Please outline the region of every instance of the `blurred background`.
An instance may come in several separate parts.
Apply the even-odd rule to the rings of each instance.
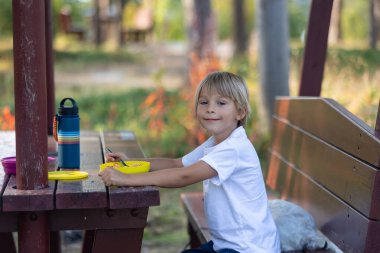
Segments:
[[[276,84],[285,87],[279,95],[297,95],[299,86],[311,0],[290,0],[286,1],[262,0],[111,0],[52,0],[55,93],[56,106],[61,99],[68,96],[76,100],[80,109],[81,129],[131,130],[135,132],[146,156],[181,157],[207,138],[195,122],[193,116],[193,95],[198,82],[210,71],[222,70],[234,72],[244,77],[250,89],[252,114],[246,129],[262,161],[262,167],[266,168],[266,150],[270,141],[269,113],[264,74],[260,67],[261,62],[267,61],[268,54],[263,54],[263,44],[272,42],[260,40],[267,32],[273,43],[284,51],[283,65],[269,69],[269,76],[285,70],[280,83]],[[379,49],[380,23],[380,0],[335,0],[332,13],[327,54],[321,96],[335,99],[374,129],[380,94],[380,53]],[[182,189],[161,189],[161,206],[150,208],[147,228],[144,235],[143,252],[180,252],[188,242],[185,216],[179,201],[179,193],[186,191],[201,190],[201,185],[195,185]],[[14,130],[14,101],[13,72],[12,1],[0,0],[0,130]],[[68,240],[63,252],[79,252],[79,246]],[[263,24],[263,16],[269,21],[269,25]],[[285,35],[276,39],[276,34]]]

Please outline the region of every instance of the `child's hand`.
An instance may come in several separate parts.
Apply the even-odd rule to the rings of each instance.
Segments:
[[[98,174],[101,178],[106,186],[118,185],[122,185],[121,179],[123,175],[123,174],[119,172],[111,167],[107,167],[107,168],[98,173]]]
[[[122,160],[126,160],[129,158],[123,153],[107,153],[106,156],[106,162],[114,162]]]

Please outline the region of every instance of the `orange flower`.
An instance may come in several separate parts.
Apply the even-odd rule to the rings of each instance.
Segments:
[[[2,108],[0,116],[0,129],[3,130],[14,130],[15,128],[15,118],[12,114],[9,106],[6,106]]]

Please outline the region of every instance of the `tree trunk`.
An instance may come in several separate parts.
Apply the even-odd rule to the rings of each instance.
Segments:
[[[247,46],[247,38],[246,27],[244,11],[244,0],[234,0],[233,2],[234,18],[234,37],[235,47],[234,52],[235,56],[239,56],[244,54],[245,52],[246,54]]]
[[[214,15],[213,16],[210,0],[185,0],[184,5],[188,16],[186,19],[187,21],[190,52],[196,53],[194,54],[201,59],[209,56],[215,54],[214,50],[216,45],[216,27]]]
[[[329,42],[332,44],[336,44],[340,41],[342,37],[341,30],[341,15],[343,7],[343,1],[341,0],[334,0],[332,12],[330,27],[329,34]]]
[[[372,49],[376,49],[377,47],[377,41],[379,40],[380,28],[380,0],[371,0],[370,3],[370,46]]]
[[[100,13],[100,9],[99,0],[95,0],[94,2],[95,6],[95,11],[93,20],[93,24],[95,33],[95,38],[94,38],[96,46],[100,46],[102,41],[101,34],[101,30]]]
[[[288,84],[289,68],[288,18],[287,13],[287,1],[279,0],[256,0],[259,34],[259,50],[260,72],[260,80],[262,93],[267,115],[268,122],[270,122],[270,118],[274,111],[275,96],[284,96],[289,95],[289,88]]]

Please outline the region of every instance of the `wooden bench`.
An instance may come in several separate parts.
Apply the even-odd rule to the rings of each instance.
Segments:
[[[84,40],[86,31],[84,28],[80,27],[74,25],[72,21],[71,13],[69,10],[65,9],[64,9],[60,11],[59,16],[59,27],[60,29],[63,33],[76,36],[79,40]]]
[[[143,157],[144,155],[133,133],[128,131],[108,132],[81,132],[80,141],[81,163],[81,170],[89,172],[89,177],[83,180],[69,181],[49,181],[49,188],[38,190],[16,190],[16,176],[5,175],[3,169],[0,164],[0,242],[2,246],[1,252],[11,253],[16,252],[10,232],[17,232],[19,226],[27,222],[20,217],[26,217],[31,220],[30,235],[26,238],[36,238],[23,241],[18,240],[20,245],[28,250],[20,252],[38,252],[38,246],[41,235],[39,237],[33,236],[33,221],[45,215],[49,216],[45,225],[51,231],[50,240],[51,252],[60,252],[59,238],[56,231],[69,230],[86,230],[85,237],[83,244],[82,252],[125,252],[126,244],[129,252],[140,253],[143,234],[146,223],[149,206],[159,205],[159,193],[156,187],[106,187],[97,174],[99,170],[99,164],[104,163],[104,149],[106,145],[116,152],[123,152],[132,157]],[[14,132],[0,132],[1,141],[0,149],[15,153]],[[20,216],[20,214],[28,214],[25,216]]]
[[[380,141],[375,135],[375,131],[332,99],[316,97],[283,97],[276,100],[276,109],[272,124],[272,142],[270,150],[269,166],[265,174],[266,185],[269,191],[274,191],[278,198],[291,201],[302,207],[310,213],[315,220],[319,230],[344,252],[363,252],[367,253],[380,252],[380,177],[379,173],[380,159]],[[185,210],[188,217],[188,224],[192,248],[210,239],[203,210],[202,193],[181,194]]]

